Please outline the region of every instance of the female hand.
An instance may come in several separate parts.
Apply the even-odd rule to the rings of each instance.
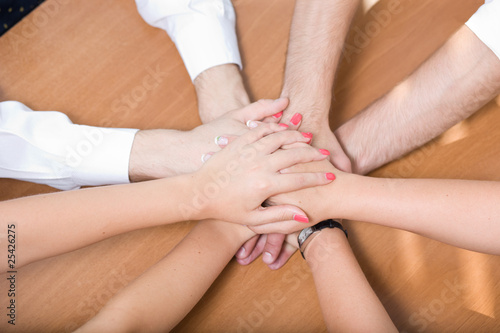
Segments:
[[[208,151],[216,151],[220,149],[214,142],[214,137],[221,134],[240,135],[248,131],[247,122],[257,120],[277,123],[281,118],[282,112],[288,104],[288,99],[281,98],[276,100],[260,100],[240,109],[229,112],[211,122],[197,127],[189,131],[182,131],[162,129],[142,130],[136,134],[131,152],[129,166],[129,178],[134,182],[169,177],[194,172],[202,166],[200,155]]]
[[[193,175],[193,200],[191,205],[183,208],[195,210],[194,216],[200,218],[215,218],[230,222],[249,225],[257,225],[282,221],[291,222],[302,227],[297,221],[308,222],[307,216],[300,208],[286,204],[269,207],[262,207],[262,203],[269,197],[280,194],[310,187],[328,184],[334,179],[334,174],[323,172],[305,172],[286,174],[281,174],[280,170],[289,168],[297,164],[323,160],[327,158],[325,152],[306,145],[285,150],[279,150],[281,146],[309,142],[311,139],[296,131],[286,131],[285,127],[270,123],[261,126],[237,138],[222,150],[206,161],[205,165]]]

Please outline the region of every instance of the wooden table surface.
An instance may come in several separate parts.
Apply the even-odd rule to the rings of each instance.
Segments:
[[[75,123],[117,127],[190,129],[200,124],[194,90],[180,57],[165,32],[148,26],[137,13],[134,1],[48,0],[0,39],[0,100],[19,100],[35,110],[58,110],[66,113]],[[411,332],[500,332],[500,258],[459,249],[409,233],[355,221],[346,222],[350,235],[350,242],[365,274],[400,331]],[[124,234],[76,251],[26,266],[18,271],[18,315],[15,329],[6,323],[6,279],[2,278],[0,284],[1,332],[66,332],[75,329],[93,316],[112,295],[165,255],[192,227],[191,221]],[[442,44],[482,4],[481,0],[462,1],[450,0],[381,0],[366,13],[360,8],[347,41],[348,49],[339,69],[331,122],[334,127],[340,125],[384,93],[410,73]],[[245,268],[232,261],[200,302],[174,331],[183,332],[324,332],[325,328],[311,275],[300,255],[295,254],[287,266],[278,271],[270,271],[260,260]],[[417,178],[452,178],[500,180],[500,99],[491,102],[469,119],[459,124],[428,145],[374,172],[374,176]],[[287,42],[294,2],[287,0],[233,0],[238,18],[237,27],[244,64],[244,77],[253,99],[277,97],[281,88]],[[53,191],[49,187],[2,179],[0,183],[0,200]],[[391,4],[400,6],[400,13],[391,15],[387,22],[377,23],[375,16]],[[142,80],[154,74],[159,85],[149,90],[142,88]],[[359,30],[366,33],[365,43],[359,44]],[[471,215],[471,229],[475,219]],[[132,97],[133,103],[124,103]]]

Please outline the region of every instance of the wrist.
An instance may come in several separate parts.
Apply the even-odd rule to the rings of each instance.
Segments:
[[[203,123],[209,122],[217,118],[228,111],[238,109],[249,104],[250,100],[246,91],[238,66],[234,64],[227,64],[223,65],[217,66],[208,69],[203,72],[195,79],[194,84],[197,95],[200,115]]]
[[[289,104],[287,108],[284,112],[283,119],[289,119],[296,113],[300,113],[302,116],[301,130],[308,130],[313,132],[317,132],[317,126],[324,126],[329,128],[329,113],[331,101],[330,97],[320,96],[315,97],[311,96],[305,96],[301,94],[294,94],[283,92],[280,97],[285,97],[289,99]]]
[[[312,268],[324,262],[333,256],[340,254],[342,248],[350,247],[345,234],[340,228],[326,228],[316,233],[315,238],[310,241],[304,252],[304,256],[307,262]]]
[[[186,149],[186,144],[196,143],[195,139],[191,131],[184,132],[175,130],[156,129],[154,130],[142,130],[137,132],[132,146],[129,163],[129,178],[131,182],[136,182],[170,177],[193,172],[197,170],[201,165],[200,157],[195,149]]]
[[[313,224],[333,217],[341,219],[353,219],[353,213],[358,209],[359,197],[362,182],[360,182],[361,176],[348,173],[336,169],[331,171],[335,174],[336,178],[334,182],[326,185],[316,187],[315,189],[314,198],[321,198],[318,200],[312,200],[312,207],[306,207],[306,211],[310,212],[310,219]],[[334,198],[325,205],[323,198]]]
[[[255,233],[245,226],[213,219],[207,219],[209,220],[204,220],[199,223],[197,227],[207,230],[214,233],[218,238],[218,242],[222,242],[228,245],[234,252],[241,247],[241,245],[251,238],[257,234]]]

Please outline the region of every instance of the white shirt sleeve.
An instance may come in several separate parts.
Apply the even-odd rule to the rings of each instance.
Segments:
[[[478,10],[466,23],[466,24],[478,37],[485,44],[500,58],[500,0],[486,0],[484,5],[481,6]]]
[[[240,56],[235,28],[235,12],[230,0],[136,0],[138,11],[145,21],[151,25],[165,30],[176,45],[190,76],[193,81],[200,73],[209,68],[219,65],[233,63],[242,68],[242,64]]]
[[[48,185],[63,190],[75,189],[85,185],[100,185],[124,183],[129,183],[128,171],[130,152],[137,129],[122,129],[102,128],[73,124],[65,114],[53,111],[33,111],[23,104],[15,101],[0,102],[0,178],[11,178]]]

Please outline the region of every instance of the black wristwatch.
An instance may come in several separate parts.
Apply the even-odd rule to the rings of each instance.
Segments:
[[[349,233],[345,230],[340,222],[341,220],[338,221],[331,219],[323,221],[313,226],[303,229],[298,236],[298,240],[299,248],[303,258],[305,259],[304,254],[305,249],[308,244],[314,237],[309,237],[325,228],[338,228],[342,230],[345,234],[347,239]]]

